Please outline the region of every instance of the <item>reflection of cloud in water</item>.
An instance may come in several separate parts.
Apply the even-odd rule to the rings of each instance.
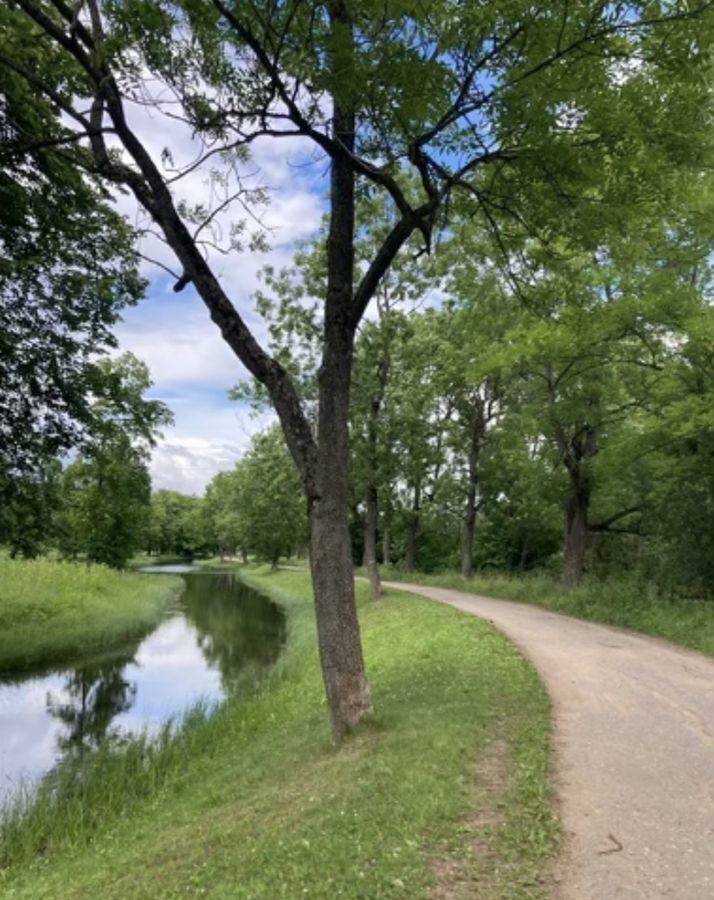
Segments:
[[[221,687],[220,673],[213,668],[208,668],[206,660],[197,644],[198,640],[196,629],[182,615],[163,623],[142,645],[135,658],[135,662],[125,668],[126,680],[141,682],[135,703],[129,711],[118,716],[114,722],[124,730],[137,730],[144,726],[156,726],[170,716],[174,716],[203,699],[212,700],[220,699],[223,695]]]
[[[196,628],[182,616],[176,616],[164,622],[143,642],[134,658],[134,663],[127,668],[127,672],[135,672],[137,668],[150,667],[154,669],[167,668],[191,668],[198,667],[205,668],[206,662],[197,644],[198,640]]]
[[[176,716],[202,699],[215,701],[223,696],[219,673],[208,665],[199,648],[196,629],[180,615],[163,623],[141,645],[132,663],[123,667],[122,676],[129,685],[136,685],[136,698],[131,708],[113,718],[110,727],[112,732],[138,732],[145,728],[153,730],[168,718]],[[77,695],[66,689],[73,672],[31,679],[21,684],[0,684],[0,798],[23,782],[36,780],[51,768],[60,758],[59,746],[69,733],[67,725],[48,710],[49,700],[53,708],[77,706]]]
[[[52,766],[58,757],[57,742],[64,727],[47,713],[47,697],[49,693],[67,700],[69,696],[63,689],[64,679],[57,674],[42,678],[36,678],[22,684],[0,685],[0,798],[5,793],[25,780],[34,780]]]
[[[108,734],[154,732],[168,719],[179,719],[183,712],[200,702],[214,703],[225,695],[223,685],[234,686],[243,672],[253,678],[256,670],[271,665],[279,653],[284,634],[282,612],[224,575],[189,575],[182,601],[187,614],[174,615],[160,624],[148,638],[101,657],[85,660],[75,668],[19,683],[0,683],[0,800],[21,782],[37,780],[60,760],[62,750],[80,755],[98,745]]]

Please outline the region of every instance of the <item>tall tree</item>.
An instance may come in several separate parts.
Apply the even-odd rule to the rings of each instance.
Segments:
[[[115,344],[111,329],[122,306],[138,301],[144,286],[138,274],[132,231],[109,203],[99,183],[57,152],[66,136],[57,116],[57,106],[16,72],[3,67],[0,86],[0,328],[0,469],[10,490],[14,479],[40,468],[61,451],[76,445],[86,432],[96,357]],[[20,48],[26,63],[40,70],[43,65],[42,48],[33,45],[31,33],[22,37]],[[7,23],[0,20],[3,37],[7,34]]]
[[[171,414],[162,402],[144,398],[144,394],[151,384],[146,366],[129,353],[115,360],[103,361],[97,368],[99,384],[91,411],[91,440],[77,459],[63,472],[60,499],[59,548],[67,556],[85,555],[89,560],[122,568],[133,553],[142,547],[149,518],[151,481],[147,465],[149,450],[161,426],[171,421]]]
[[[596,484],[596,461],[604,445],[641,410],[652,404],[664,365],[686,333],[686,323],[699,306],[710,277],[707,262],[708,242],[673,215],[668,221],[642,222],[627,236],[612,237],[594,253],[562,247],[558,258],[538,256],[527,292],[529,309],[509,335],[507,357],[518,360],[524,383],[523,404],[534,403],[534,434],[543,433],[550,441],[567,476],[565,508],[563,583],[566,588],[575,587],[584,572],[589,533],[619,523],[621,528],[638,509],[636,505],[610,510],[600,522],[591,521],[590,512]]]
[[[215,538],[210,522],[209,512],[203,499],[170,490],[159,490],[152,494],[149,526],[146,535],[148,552],[155,551],[163,555],[173,555],[188,558],[208,554],[215,548]]]
[[[464,191],[495,229],[505,207],[521,222],[562,204],[562,197],[596,199],[600,216],[627,186],[631,198],[642,181],[661,176],[671,155],[685,161],[705,102],[706,85],[698,70],[709,65],[709,30],[698,19],[709,11],[643,1],[616,8],[582,0],[562,8],[538,9],[528,2],[460,5],[456,17],[453,2],[375,5],[367,0],[290,0],[286,3],[185,0],[88,1],[75,8],[59,0],[18,0],[2,11],[2,65],[63,113],[61,157],[131,191],[163,234],[182,267],[177,289],[192,281],[234,353],[269,392],[303,482],[310,510],[311,558],[321,662],[335,735],[340,735],[372,711],[354,600],[348,522],[349,488],[348,414],[355,330],[380,281],[411,234],[420,233],[426,250],[456,188]],[[287,370],[259,346],[201,250],[200,239],[213,213],[184,216],[171,191],[178,173],[168,174],[132,124],[131,103],[153,104],[146,77],[174,98],[169,115],[183,117],[192,132],[206,141],[206,157],[222,152],[238,166],[255,140],[300,137],[327,156],[330,164],[329,228],[317,429],[314,436]],[[355,285],[354,276],[355,186],[359,178],[386,192],[395,210],[395,223]],[[48,140],[41,121],[26,138],[37,143]],[[27,65],[27,42],[41,53],[40,65]],[[582,211],[574,202],[569,216],[575,229]],[[107,133],[122,152],[108,146]]]
[[[0,542],[8,547],[13,558],[19,555],[29,558],[34,558],[51,546],[54,540],[61,464],[59,460],[50,458],[43,462],[37,457],[31,469],[27,471],[0,472]]]

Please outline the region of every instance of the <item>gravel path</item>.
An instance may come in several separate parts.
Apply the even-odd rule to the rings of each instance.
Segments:
[[[555,780],[564,832],[564,851],[555,866],[555,898],[568,900],[714,900],[714,659],[654,639],[552,613],[535,607],[420,585],[386,583],[385,587],[400,588],[447,604],[490,620],[519,646],[537,668],[552,698],[554,715]]]

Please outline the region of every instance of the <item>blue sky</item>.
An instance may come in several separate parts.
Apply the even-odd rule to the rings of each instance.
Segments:
[[[224,342],[192,286],[177,294],[173,290],[173,279],[161,268],[146,262],[142,273],[150,280],[145,301],[126,310],[117,331],[120,351],[132,351],[148,365],[154,382],[151,396],[165,401],[174,414],[175,424],[166,430],[154,452],[151,465],[154,487],[200,494],[216,472],[230,468],[248,445],[251,435],[274,419],[269,413],[256,417],[246,406],[228,400],[227,391],[247,374]],[[295,138],[256,142],[250,164],[251,184],[270,188],[271,204],[259,211],[271,249],[266,252],[241,251],[223,255],[209,250],[211,262],[227,293],[258,338],[265,342],[265,327],[256,312],[253,298],[261,268],[268,264],[278,267],[290,265],[295,241],[309,237],[319,229],[325,194],[326,161],[305,155],[312,149]],[[197,148],[190,134],[179,124],[138,109],[134,124],[157,161],[164,146],[170,146],[177,165],[187,163],[196,157]],[[215,202],[206,171],[199,170],[176,184],[175,196],[190,203]],[[150,234],[142,240],[141,249],[146,256],[177,270],[172,252],[158,238]],[[117,198],[118,207],[133,223],[144,223],[131,198],[123,195]],[[226,235],[229,223],[243,213],[235,209],[218,220]]]

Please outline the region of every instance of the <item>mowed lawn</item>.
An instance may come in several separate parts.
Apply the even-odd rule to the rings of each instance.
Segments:
[[[27,826],[38,830],[0,874],[0,895],[4,898],[100,898],[104,900],[190,898],[365,898],[481,897],[508,900],[545,897],[544,871],[558,843],[549,784],[549,704],[533,668],[488,623],[414,596],[395,591],[376,604],[367,601],[365,585],[358,586],[366,659],[376,707],[375,718],[336,749],[331,740],[318,664],[308,575],[301,573],[252,570],[248,580],[284,604],[290,625],[287,649],[261,695],[231,699],[212,717],[193,716],[179,736],[156,751],[145,749],[145,764],[128,747],[134,790],[120,790],[129,775],[120,753],[105,754],[82,788],[84,808],[74,800],[54,813],[62,829],[53,828],[52,814]],[[93,812],[73,829],[70,817],[83,817],[82,808]],[[27,854],[34,841],[41,854]]]
[[[605,579],[587,577],[573,590],[564,590],[558,579],[552,575],[538,572],[522,575],[477,572],[474,578],[466,579],[456,572],[441,572],[432,574],[410,573],[397,569],[382,569],[383,580],[441,587],[534,605],[578,618],[613,625],[668,640],[714,657],[714,604],[709,600],[664,595],[656,590],[655,585],[633,577],[615,576]]]

